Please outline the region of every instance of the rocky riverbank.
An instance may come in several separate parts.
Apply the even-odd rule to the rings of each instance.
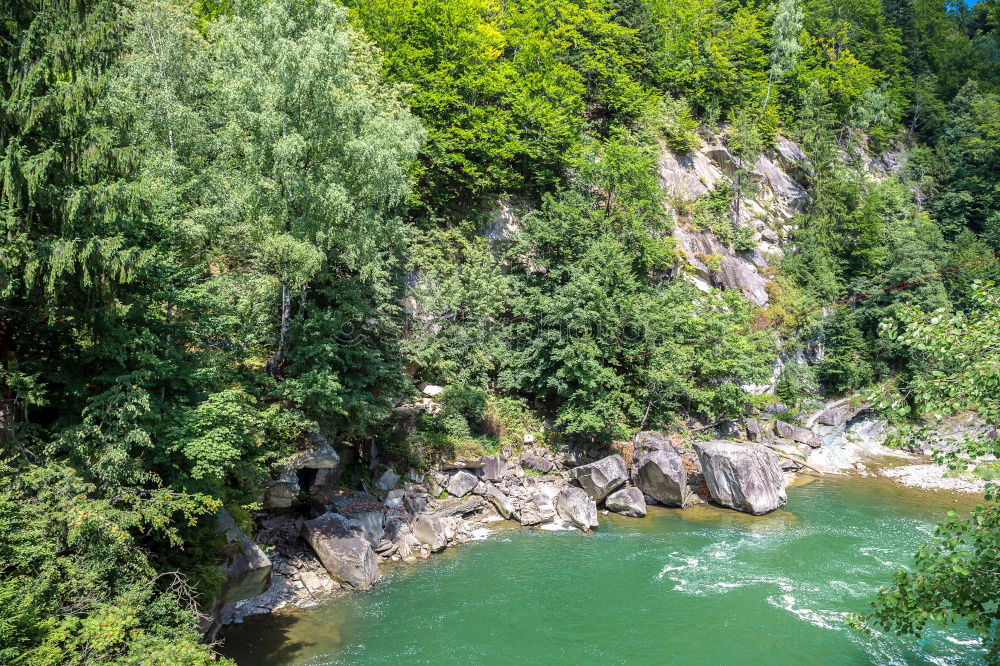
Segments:
[[[285,470],[283,484],[298,476],[313,477],[307,506],[281,506],[262,516],[252,541],[254,580],[261,580],[261,569],[270,568],[269,580],[256,595],[228,602],[215,616],[216,626],[241,621],[245,616],[313,605],[342,591],[369,589],[379,578],[379,566],[425,559],[446,548],[473,540],[486,523],[507,519],[525,526],[564,525],[587,532],[598,525],[598,507],[637,518],[646,515],[647,502],[682,508],[707,501],[754,514],[769,512],[785,503],[785,479],[778,455],[761,444],[716,440],[696,443],[690,448],[658,432],[644,432],[621,451],[592,460],[590,452],[530,448],[515,456],[486,456],[477,461],[465,461],[421,474],[411,471],[402,476],[387,468],[372,488],[348,489],[326,482],[332,476],[306,466]],[[246,566],[230,566],[231,578],[247,576]],[[327,450],[321,460],[326,465],[332,458]],[[318,457],[301,457],[313,465]],[[260,552],[268,552],[266,564]]]
[[[933,463],[917,464],[883,468],[878,471],[881,475],[895,480],[905,486],[927,489],[935,489],[966,493],[984,493],[987,481],[967,476],[956,477],[947,467]]]
[[[805,421],[807,428],[762,416],[717,424],[716,433],[727,439],[689,442],[657,432],[644,432],[612,451],[534,448],[473,460],[445,461],[427,473],[383,468],[376,481],[347,489],[338,473],[348,452],[339,453],[320,437],[312,450],[299,455],[269,488],[263,499],[267,510],[258,515],[253,539],[235,534],[224,605],[213,614],[213,627],[241,621],[249,615],[313,606],[335,595],[370,588],[378,582],[381,568],[426,559],[436,552],[479,538],[488,524],[506,519],[527,527],[558,526],[589,531],[598,525],[599,509],[637,518],[647,515],[647,503],[682,508],[705,502],[759,516],[786,504],[785,485],[800,471],[874,473],[858,461],[888,454],[917,456],[884,448],[886,424],[841,400]],[[922,464],[878,468],[878,473],[907,485],[981,493],[982,483],[945,476],[944,467]],[[308,488],[308,501],[301,501],[301,489]]]

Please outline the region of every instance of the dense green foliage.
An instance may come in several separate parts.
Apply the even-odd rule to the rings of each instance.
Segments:
[[[886,387],[875,395],[887,406],[904,415],[916,409],[928,422],[913,435],[924,438],[929,428],[955,415],[973,413],[988,423],[1000,423],[1000,297],[993,283],[974,285],[968,314],[940,310],[929,312],[916,308],[906,309],[898,329],[890,327],[888,334],[914,350],[916,370],[907,387]],[[918,634],[930,622],[963,623],[992,637],[992,658],[1000,658],[1000,645],[995,634],[1000,614],[1000,512],[995,503],[979,507],[966,517],[951,511],[948,520],[938,526],[933,539],[917,553],[914,569],[897,572],[893,587],[881,592],[870,618],[879,626],[904,633]],[[1000,455],[1000,437],[971,440],[966,436],[953,438],[954,448],[942,456],[954,470],[965,471],[971,457]],[[987,487],[986,500],[997,500],[998,486],[992,481]]]
[[[395,310],[400,233],[399,211],[409,192],[408,171],[423,133],[391,87],[380,81],[371,49],[347,25],[345,11],[327,2],[271,2],[227,14],[198,31],[198,17],[169,2],[136,3],[87,2],[70,10],[61,3],[29,3],[5,17],[3,132],[2,231],[0,423],[6,474],[3,515],[10,525],[3,558],[5,606],[24,609],[24,617],[3,628],[10,663],[193,662],[209,657],[194,635],[194,616],[178,607],[168,572],[182,566],[205,603],[210,601],[216,543],[195,534],[212,528],[203,516],[224,502],[239,505],[252,501],[273,466],[312,429],[362,431],[385,410],[403,380],[391,331],[368,330],[366,321]],[[349,324],[358,332],[347,341],[334,338]]]
[[[316,429],[420,466],[436,455],[473,455],[536,438],[601,444],[693,417],[713,423],[780,400],[793,409],[809,395],[859,390],[877,381],[912,388],[910,413],[979,409],[997,399],[996,383],[977,375],[974,398],[939,392],[932,379],[966,369],[968,359],[931,353],[919,312],[941,312],[958,338],[996,308],[995,297],[971,287],[999,277],[995,253],[1000,247],[1000,11],[995,0],[964,7],[923,0],[778,0],[380,0],[337,3],[332,0],[33,0],[4,3],[0,20],[0,425],[0,661],[15,663],[202,663],[213,656],[198,640],[191,603],[206,607],[218,582],[212,511],[253,506],[264,482]],[[689,269],[673,238],[675,223],[710,230],[737,253],[755,251],[755,236],[740,220],[740,203],[755,187],[749,168],[780,134],[797,140],[809,160],[789,167],[807,186],[809,198],[769,286],[770,306],[758,310],[736,290],[700,291],[682,278]],[[736,157],[731,180],[695,202],[665,201],[657,174],[661,152],[694,148],[718,136]],[[881,612],[886,626],[919,631],[914,611],[932,588],[904,575]],[[447,384],[440,413],[423,415],[400,437],[392,411],[421,381]],[[920,561],[996,534],[992,508],[952,525]],[[769,381],[776,357],[821,340],[827,351],[817,366],[785,370],[774,395],[752,395],[745,387]],[[907,148],[901,171],[872,180],[870,155]],[[996,615],[972,602],[953,612],[986,628]]]

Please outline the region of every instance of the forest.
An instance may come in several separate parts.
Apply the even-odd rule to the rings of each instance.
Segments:
[[[0,628],[0,664],[198,664],[221,661],[197,631],[197,611],[219,589],[219,540],[212,517],[223,506],[244,525],[252,520],[264,481],[316,431],[419,470],[439,455],[495,453],[508,433],[532,433],[551,443],[610,444],[647,429],[733,418],[780,403],[792,414],[813,396],[868,395],[895,422],[916,432],[937,417],[966,412],[1000,423],[1000,1],[914,0],[4,0],[0,18]],[[946,523],[859,621],[902,633],[919,633],[927,624],[960,622],[993,636],[1000,621],[1000,513],[988,504]],[[756,248],[737,208],[753,163],[781,137],[802,146],[809,203],[794,219],[789,251],[772,268],[768,306],[758,308],[737,290],[700,291],[688,281],[673,231],[681,218],[711,230],[736,253]],[[663,200],[658,164],[664,149],[681,153],[717,136],[735,157],[735,187],[696,203]],[[445,386],[443,409],[400,437],[393,409],[417,393],[418,382]],[[785,366],[773,395],[744,389],[771,376],[776,355],[800,352],[819,339],[826,349],[819,363]],[[883,181],[865,177],[866,158],[904,149],[903,168]],[[518,233],[496,233],[502,212],[517,214]],[[964,444],[969,451],[1000,454],[999,440]]]

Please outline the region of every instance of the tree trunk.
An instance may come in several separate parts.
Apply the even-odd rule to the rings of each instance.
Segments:
[[[282,365],[284,361],[288,343],[290,338],[291,298],[291,292],[287,285],[281,284],[281,319],[280,323],[278,348],[267,364],[267,373],[273,377],[278,377]]]
[[[773,70],[769,74],[766,96],[762,108],[761,113],[763,114],[764,110],[766,110],[771,92],[772,83],[773,79]]]
[[[742,159],[741,163],[737,165],[735,189],[735,201],[734,212],[732,220],[732,225],[734,233],[739,231],[739,223],[742,183]]]
[[[12,329],[12,321],[9,317],[0,321],[0,444],[13,440],[15,413],[13,394],[7,379],[10,365]]]

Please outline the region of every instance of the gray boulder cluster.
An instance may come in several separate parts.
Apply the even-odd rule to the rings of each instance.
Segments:
[[[511,520],[530,527],[559,520],[586,533],[598,526],[598,507],[630,517],[645,517],[649,503],[682,508],[706,500],[755,515],[772,510],[785,503],[784,482],[776,455],[761,444],[720,441],[698,443],[691,449],[679,447],[660,432],[642,432],[623,454],[602,455],[596,451],[551,450],[539,447],[525,450],[520,456],[485,456],[479,459],[446,462],[427,474],[384,469],[362,490],[346,490],[339,485],[341,456],[323,440],[314,455],[300,455],[265,492],[264,502],[269,508],[308,507],[308,515],[282,514],[262,521],[253,541],[230,530],[241,554],[231,562],[229,589],[239,591],[224,597],[223,621],[239,621],[246,615],[277,610],[285,606],[306,607],[339,590],[368,590],[377,582],[381,563],[414,561],[475,538],[479,524],[493,520]],[[272,547],[270,560],[257,544]],[[287,487],[285,493],[274,492],[277,487]]]

